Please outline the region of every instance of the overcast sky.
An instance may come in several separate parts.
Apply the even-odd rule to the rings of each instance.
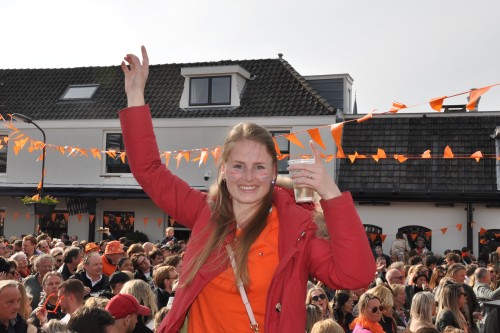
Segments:
[[[151,64],[180,63],[206,61],[276,58],[279,52],[301,75],[348,73],[353,77],[360,114],[375,109],[387,111],[394,100],[410,105],[426,102],[431,98],[458,93],[500,82],[500,0],[465,1],[461,0],[342,0],[307,1],[301,0],[144,0],[140,1],[120,0],[0,0],[0,68],[56,68],[118,65],[126,53],[139,53],[142,43],[148,48]],[[500,86],[496,86],[481,98],[480,111],[500,111]],[[445,104],[465,104],[466,96],[445,100]],[[427,105],[413,111],[432,111]]]

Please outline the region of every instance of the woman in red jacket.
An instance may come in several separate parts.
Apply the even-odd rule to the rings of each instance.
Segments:
[[[135,178],[152,200],[173,218],[192,230],[190,242],[184,257],[184,267],[172,308],[158,329],[158,333],[177,332],[182,328],[190,332],[247,332],[258,327],[260,332],[303,332],[306,322],[304,307],[308,276],[315,277],[331,288],[357,289],[368,285],[374,277],[375,265],[362,224],[358,217],[349,193],[341,193],[323,166],[319,152],[315,145],[310,144],[316,159],[315,164],[292,166],[289,170],[300,170],[291,175],[294,183],[312,186],[320,197],[326,226],[330,235],[330,239],[318,238],[311,211],[298,206],[288,192],[274,186],[277,173],[277,156],[271,134],[264,128],[252,123],[237,124],[227,136],[218,163],[218,175],[215,183],[208,194],[192,188],[162,165],[149,110],[144,99],[144,90],[149,71],[149,62],[146,50],[142,47],[143,63],[135,56],[129,53],[122,64],[129,107],[119,113],[128,160]],[[245,305],[243,300],[246,296],[250,302]]]

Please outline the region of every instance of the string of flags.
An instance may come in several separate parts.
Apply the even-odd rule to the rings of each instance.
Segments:
[[[454,154],[451,147],[447,146],[442,153],[427,150],[418,155],[396,154],[388,157],[383,148],[378,148],[376,154],[354,152],[346,155],[341,144],[343,129],[345,123],[355,122],[359,123],[367,121],[377,115],[390,114],[395,114],[401,110],[408,109],[427,104],[435,111],[440,112],[445,99],[455,97],[460,95],[469,94],[469,100],[466,106],[467,110],[473,110],[479,98],[493,87],[500,85],[499,83],[467,91],[448,96],[433,98],[426,102],[408,106],[399,102],[394,102],[389,110],[377,113],[373,111],[360,118],[281,135],[273,137],[279,160],[287,158],[289,154],[282,154],[279,148],[278,139],[283,137],[296,146],[305,149],[304,145],[298,137],[299,134],[306,132],[312,140],[322,148],[326,149],[320,130],[324,128],[328,129],[337,148],[337,154],[321,154],[327,163],[334,159],[343,159],[347,158],[353,163],[359,159],[373,159],[376,163],[381,159],[393,158],[402,164],[410,159],[435,159],[439,158],[450,159],[475,159],[478,163],[481,159],[492,158],[500,160],[495,154],[484,154],[480,151],[470,152],[470,154]],[[167,167],[171,159],[176,160],[176,167],[178,169],[183,159],[188,163],[196,163],[200,166],[207,163],[207,159],[211,156],[216,164],[221,154],[221,146],[214,147],[197,148],[185,150],[161,151],[160,153]],[[63,146],[50,144],[45,144],[46,152],[57,152],[66,157],[90,157],[100,160],[105,156],[126,163],[126,152],[111,149],[103,150],[96,148],[84,148],[68,145]],[[0,150],[10,142],[14,143],[12,148],[16,157],[26,146],[29,153],[40,151],[44,148],[44,143],[33,139],[15,127],[11,118],[10,122],[0,115],[0,120],[3,120],[5,127],[11,130],[10,134],[0,139]],[[36,161],[40,161],[44,158],[42,153]]]

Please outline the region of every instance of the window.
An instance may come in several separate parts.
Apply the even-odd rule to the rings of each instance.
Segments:
[[[381,239],[382,232],[382,228],[375,225],[368,224],[364,224],[364,228],[371,248],[373,250],[374,248],[378,246],[382,246],[382,237]]]
[[[7,139],[7,135],[0,135],[0,174],[2,173],[6,173],[7,165],[7,154],[8,148]]]
[[[278,160],[278,174],[288,174],[288,169],[287,171],[290,149],[290,144],[289,140],[283,135],[291,133],[289,132],[291,131],[270,131],[272,135],[275,139],[282,155],[287,155],[287,157],[281,160]]]
[[[56,211],[49,216],[44,216],[39,218],[39,228],[40,232],[46,233],[52,237],[50,238],[60,238],[61,234],[66,233],[67,235],[68,227],[68,221],[69,215],[67,211]]]
[[[479,254],[478,261],[481,263],[486,263],[490,262],[491,258],[491,254],[500,246],[500,229],[489,229],[483,233],[478,233],[479,242]]]
[[[99,85],[70,85],[61,98],[61,100],[67,101],[70,100],[87,100],[92,99],[96,92],[99,87]]]
[[[431,230],[425,227],[421,226],[411,225],[413,226],[407,226],[399,228],[398,231],[406,235],[407,237],[408,243],[411,249],[415,249],[417,246],[417,242],[419,238],[423,239],[425,247],[430,251],[432,250],[432,234]]]
[[[106,150],[108,151],[112,150],[116,152],[115,158],[106,154],[106,168],[105,173],[131,173],[130,168],[127,160],[125,156],[125,164],[122,160],[120,156],[120,152],[125,151],[122,134],[120,133],[106,133]]]
[[[134,226],[135,216],[134,212],[108,211],[103,211],[103,226],[109,228],[110,233],[114,236],[115,239],[119,239],[121,237],[126,237],[127,233],[132,233],[134,230]]]
[[[219,77],[198,77],[190,79],[190,92],[189,105],[231,105],[231,76],[221,76]]]

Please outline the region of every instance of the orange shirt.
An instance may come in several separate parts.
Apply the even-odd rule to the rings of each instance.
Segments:
[[[188,333],[211,332],[251,332],[249,318],[235,281],[235,277],[232,267],[230,266],[206,285],[190,307]],[[248,256],[248,265],[250,284],[245,288],[253,311],[259,327],[259,332],[263,332],[268,291],[273,276],[279,262],[278,247],[278,236],[279,222],[277,210],[274,206],[267,220],[267,225],[251,247]]]
[[[108,277],[116,271],[117,269],[116,265],[112,265],[106,258],[104,253],[101,257],[102,263],[102,273]]]

